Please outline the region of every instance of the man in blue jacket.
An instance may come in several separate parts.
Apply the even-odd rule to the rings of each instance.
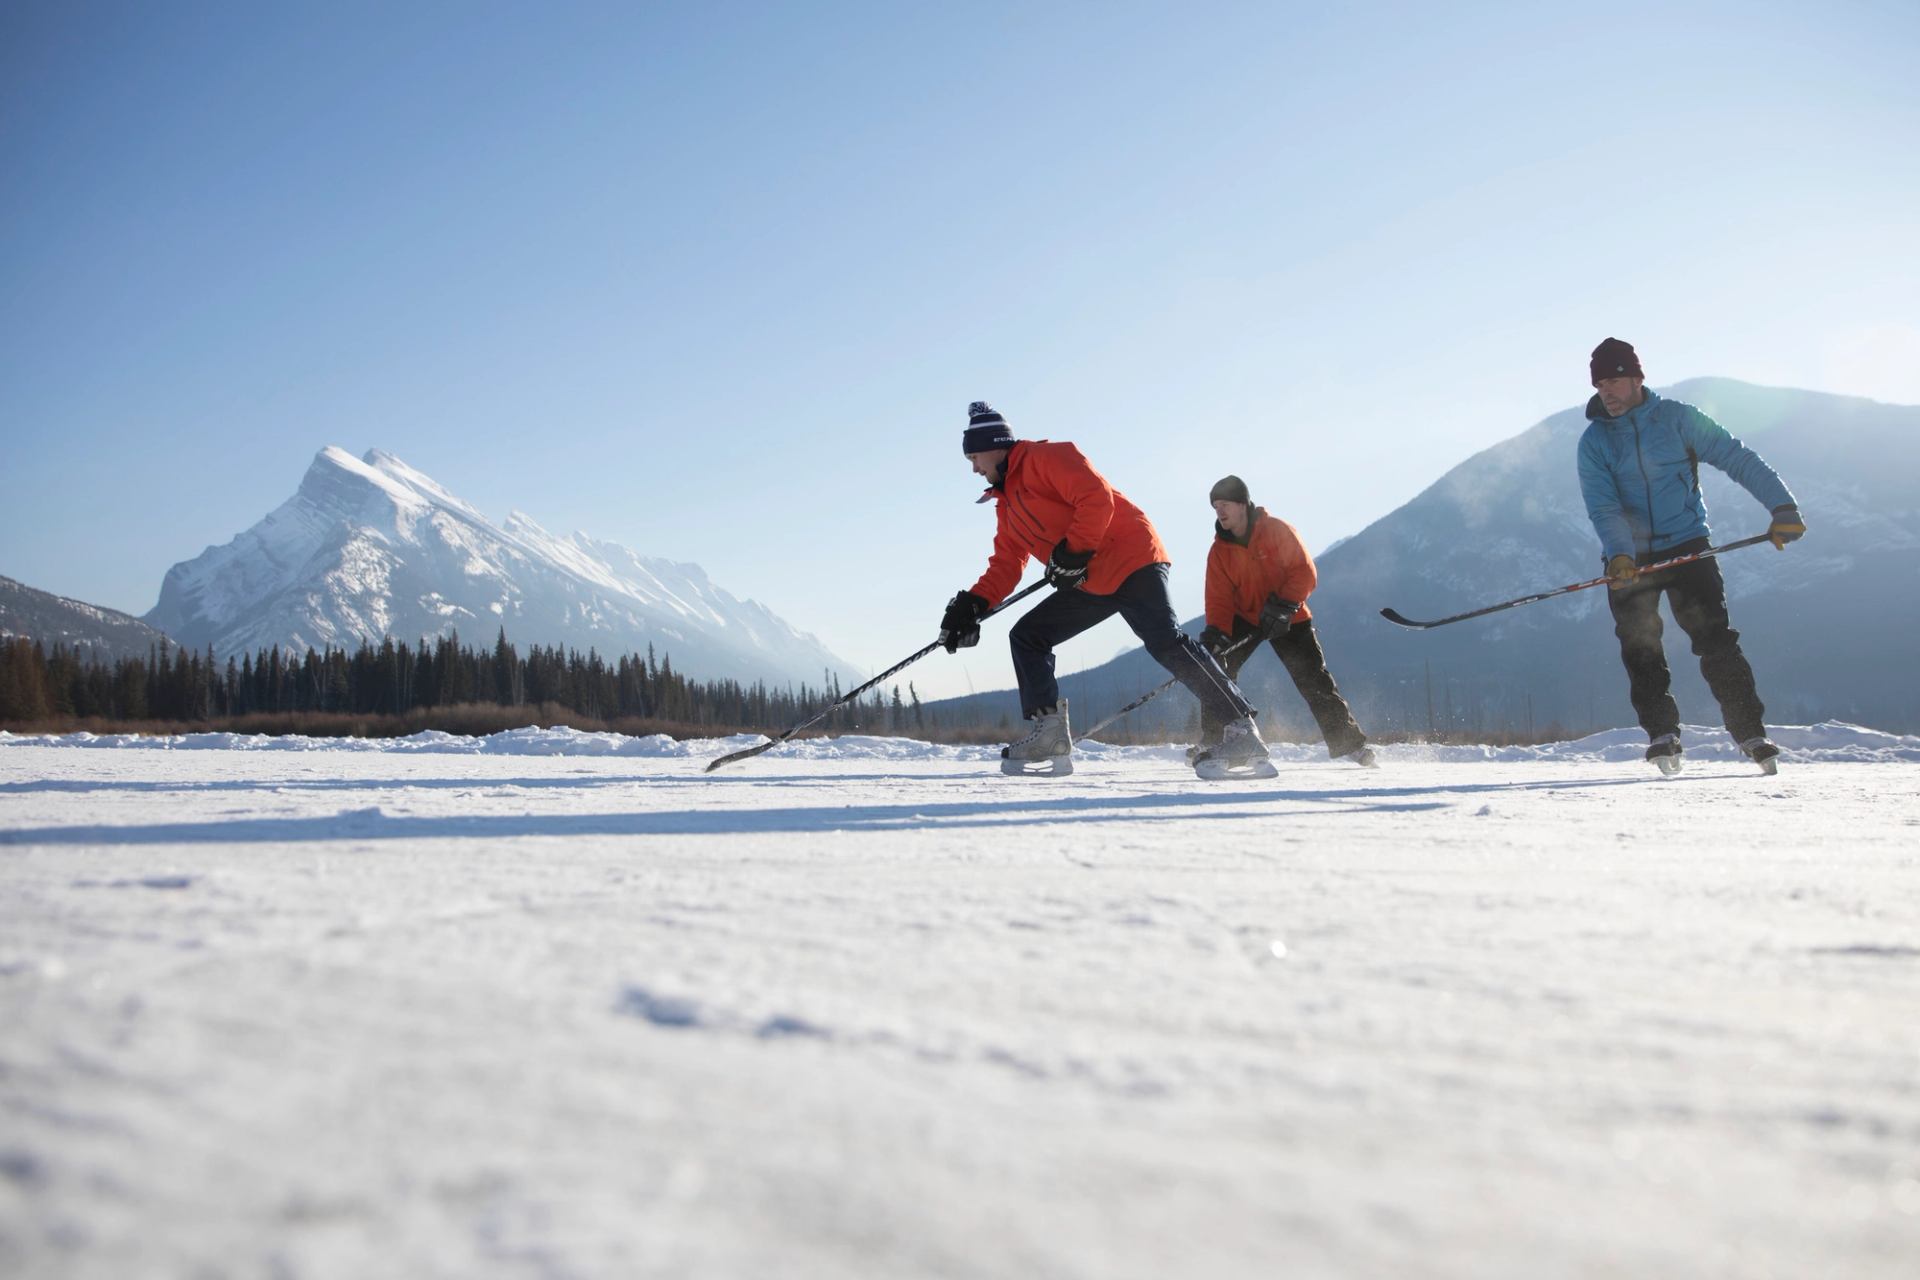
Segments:
[[[1610,336],[1592,352],[1590,371],[1595,393],[1587,407],[1588,425],[1578,445],[1578,470],[1584,501],[1600,542],[1609,588],[1609,603],[1629,680],[1631,701],[1650,742],[1646,757],[1670,775],[1680,768],[1679,712],[1671,694],[1658,605],[1665,593],[1675,621],[1686,632],[1734,742],[1768,774],[1775,772],[1779,748],[1768,739],[1752,670],[1729,623],[1723,579],[1715,559],[1707,558],[1643,578],[1641,567],[1702,550],[1712,544],[1698,474],[1701,462],[1721,469],[1772,512],[1768,536],[1778,549],[1804,535],[1805,527],[1792,494],[1762,458],[1699,409],[1646,390],[1642,368],[1632,345]]]

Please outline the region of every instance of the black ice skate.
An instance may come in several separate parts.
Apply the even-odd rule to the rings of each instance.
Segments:
[[[1744,741],[1739,744],[1741,751],[1756,764],[1764,775],[1773,776],[1777,775],[1778,761],[1781,749],[1764,735]]]
[[[1647,749],[1645,758],[1656,765],[1664,777],[1677,776],[1682,768],[1682,758],[1683,750],[1677,733],[1668,733],[1653,739]]]

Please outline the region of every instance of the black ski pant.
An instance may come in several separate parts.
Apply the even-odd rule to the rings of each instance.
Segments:
[[[1679,711],[1670,691],[1671,676],[1664,652],[1659,604],[1665,594],[1675,622],[1689,636],[1702,673],[1720,707],[1726,727],[1736,743],[1765,735],[1762,706],[1752,670],[1739,645],[1739,633],[1730,627],[1723,579],[1717,561],[1708,558],[1642,578],[1630,587],[1608,591],[1608,600],[1629,681],[1631,703],[1650,740],[1680,730]],[[1706,549],[1711,540],[1703,537],[1639,557],[1642,565]]]
[[[1328,668],[1310,619],[1300,619],[1269,643],[1310,710],[1332,757],[1342,757],[1366,745],[1366,739]],[[1225,672],[1236,681],[1241,670],[1261,646],[1249,643],[1220,659]],[[1207,715],[1203,707],[1201,727],[1201,741],[1208,744],[1217,740],[1223,725]],[[1232,639],[1237,641],[1256,632],[1256,623],[1236,617]]]
[[[1180,630],[1168,589],[1168,565],[1148,564],[1127,577],[1112,594],[1100,595],[1077,589],[1058,590],[1020,619],[1011,630],[1010,645],[1025,718],[1058,705],[1054,647],[1119,613],[1155,660],[1199,698],[1203,710],[1228,720],[1251,715],[1254,710],[1209,652]]]

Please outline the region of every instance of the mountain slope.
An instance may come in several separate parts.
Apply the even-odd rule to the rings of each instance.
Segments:
[[[168,636],[129,615],[38,590],[0,575],[0,638],[18,636],[37,641],[50,653],[55,645],[63,645],[83,660],[95,658],[108,663],[120,658],[146,658],[151,651],[168,652],[173,645]]]
[[[392,637],[409,641],[457,630],[468,642],[487,643],[501,626],[515,645],[560,645],[610,656],[653,648],[671,655],[675,669],[696,677],[821,684],[824,669],[849,670],[814,637],[797,631],[758,603],[739,600],[713,583],[699,566],[652,558],[580,534],[558,538],[518,511],[497,527],[469,505],[397,458],[374,449],[360,459],[332,446],[317,454],[295,496],[232,541],[170,569],[148,621],[193,646],[234,654],[272,647],[298,652]]]
[[[1407,631],[1381,620],[1377,610],[1390,604],[1411,618],[1441,616],[1598,575],[1601,562],[1575,477],[1574,456],[1585,413],[1571,408],[1463,462],[1412,501],[1320,555],[1321,585],[1311,602],[1333,673],[1369,731],[1444,729],[1541,730],[1555,724],[1571,732],[1634,722],[1601,588],[1428,632]],[[1912,660],[1920,614],[1920,408],[1708,378],[1683,382],[1664,394],[1698,405],[1766,457],[1793,490],[1810,524],[1808,537],[1781,554],[1764,545],[1723,559],[1732,612],[1773,721],[1803,723],[1834,717],[1901,732],[1920,728],[1920,685]],[[1166,676],[1141,653],[1134,652],[1061,682],[1079,723],[1087,724]],[[1282,734],[1311,733],[1305,710],[1270,653],[1251,661],[1242,684]],[[1764,529],[1768,513],[1712,467],[1701,469],[1716,538],[1730,540]],[[1693,723],[1719,723],[1683,633],[1667,619],[1668,653],[1684,718]],[[1193,712],[1193,700],[1177,688],[1129,719],[1135,729],[1181,730]],[[975,701],[998,710],[1012,695],[1002,693],[929,706],[958,713]],[[1186,551],[1175,573],[1202,574],[1204,560]],[[1181,530],[1173,545],[1193,548],[1194,539]]]

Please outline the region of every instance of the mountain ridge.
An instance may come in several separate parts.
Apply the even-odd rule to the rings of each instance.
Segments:
[[[643,651],[651,644],[670,653],[676,669],[694,678],[820,684],[828,671],[846,673],[852,666],[756,602],[732,597],[695,564],[655,558],[579,533],[558,537],[517,509],[497,526],[470,504],[392,454],[373,448],[359,458],[331,444],[318,452],[293,496],[234,538],[168,570],[157,605],[142,619],[196,648],[210,644],[220,653],[349,647],[385,636],[411,641],[461,631],[469,641],[486,641],[501,627],[515,644],[555,645],[610,654]]]
[[[177,647],[170,637],[129,614],[37,589],[8,577],[0,576],[0,639],[16,636],[39,642],[48,652],[60,644],[84,661],[95,658],[107,663],[123,658],[144,658],[156,650],[163,653]]]

